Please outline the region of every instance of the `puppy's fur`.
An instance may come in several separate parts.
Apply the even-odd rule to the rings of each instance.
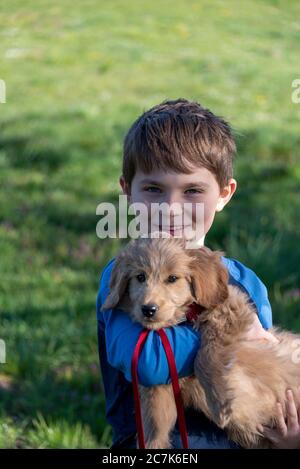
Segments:
[[[147,328],[156,329],[175,325],[184,320],[188,305],[195,302],[205,308],[195,321],[195,328],[201,332],[201,346],[194,362],[195,377],[179,379],[184,407],[193,407],[201,411],[220,427],[226,430],[229,438],[246,448],[272,446],[257,430],[258,424],[274,426],[276,401],[280,401],[286,414],[285,392],[287,388],[294,390],[300,385],[300,367],[294,354],[300,336],[274,328],[270,330],[280,341],[276,345],[264,340],[246,341],[245,336],[257,313],[248,296],[237,287],[228,284],[228,272],[221,260],[222,251],[212,251],[205,247],[198,249],[186,249],[184,239],[166,237],[133,239],[117,256],[110,280],[110,291],[101,310],[119,307],[129,314],[131,318]],[[140,387],[143,420],[147,448],[170,448],[169,434],[176,422],[177,414],[171,384],[152,387]],[[156,304],[156,313],[151,317],[145,317],[142,311],[142,305]]]

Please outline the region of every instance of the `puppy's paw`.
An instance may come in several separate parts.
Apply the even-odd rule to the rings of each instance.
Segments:
[[[219,427],[223,429],[229,424],[231,418],[232,412],[230,402],[226,402],[221,406],[219,416]]]
[[[214,402],[211,409],[213,419],[216,424],[219,427],[223,429],[229,424],[232,414],[231,401],[227,400],[228,401],[218,402]]]

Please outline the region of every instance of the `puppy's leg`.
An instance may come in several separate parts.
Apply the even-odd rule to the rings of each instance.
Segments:
[[[177,417],[177,411],[172,388],[172,385],[162,385],[150,388],[140,387],[142,408],[142,415],[145,433],[146,448],[151,449],[165,449],[170,448],[170,433],[175,425]]]
[[[196,357],[194,365],[195,376],[203,387],[205,394],[207,403],[211,417],[220,428],[223,428],[227,426],[230,420],[232,412],[231,406],[234,395],[233,391],[228,385],[226,376],[233,363],[233,357],[229,354],[224,353],[220,354],[217,353],[211,354],[202,349],[201,352]]]

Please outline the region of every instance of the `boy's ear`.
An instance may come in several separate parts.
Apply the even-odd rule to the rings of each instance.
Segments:
[[[222,264],[221,257],[225,253],[221,251],[212,251],[208,248],[204,246],[193,252],[193,258],[191,262],[191,283],[194,301],[207,309],[212,309],[226,300],[228,296],[228,280],[229,276],[227,268]]]
[[[116,259],[112,270],[109,285],[110,290],[101,308],[101,311],[112,309],[117,307],[125,309],[129,307],[129,299],[128,295],[127,290],[129,279],[129,270],[126,262],[124,256],[119,255]]]

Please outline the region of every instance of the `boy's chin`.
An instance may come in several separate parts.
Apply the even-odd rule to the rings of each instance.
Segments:
[[[197,233],[191,228],[186,228],[178,230],[167,229],[163,229],[154,229],[148,233],[148,237],[158,237],[173,238],[173,237],[177,238],[181,238],[189,242],[191,247],[200,247],[204,245],[204,240],[205,236],[201,236]]]
[[[150,231],[149,232],[149,236],[156,237],[162,237],[169,238],[174,237],[186,239],[186,234],[185,230],[177,230],[157,228]]]

